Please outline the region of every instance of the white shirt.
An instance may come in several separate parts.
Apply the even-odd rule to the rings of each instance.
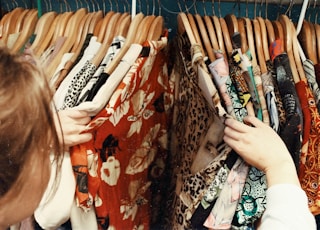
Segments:
[[[278,184],[270,187],[267,191],[267,204],[266,211],[264,212],[259,230],[316,230],[316,224],[315,219],[308,207],[308,202],[307,197],[305,193],[301,188],[296,185],[292,184]]]

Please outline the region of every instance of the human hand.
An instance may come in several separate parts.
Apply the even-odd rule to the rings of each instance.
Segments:
[[[266,173],[269,186],[276,183],[292,183],[299,184],[296,173],[295,165],[289,152],[281,138],[272,128],[265,124],[254,116],[248,116],[244,118],[244,123],[242,123],[233,119],[226,119],[225,124],[226,126],[224,132],[224,141],[232,148],[249,164]]]
[[[89,141],[92,137],[92,133],[81,133],[85,128],[88,123],[89,123],[91,119],[86,112],[82,111],[74,110],[60,110],[55,117],[55,121],[57,132],[59,137],[60,143],[64,143],[65,147],[69,147]],[[60,126],[61,123],[61,128]]]

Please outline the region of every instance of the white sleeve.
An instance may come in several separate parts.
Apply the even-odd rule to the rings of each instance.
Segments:
[[[64,223],[70,218],[71,210],[73,203],[75,192],[76,185],[74,176],[70,157],[69,152],[65,152],[61,167],[59,182],[58,184],[55,184],[55,175],[57,167],[55,163],[52,163],[51,172],[51,176],[46,190],[39,205],[35,211],[34,216],[38,224],[44,229],[56,229]],[[58,188],[54,188],[55,185]],[[54,194],[51,192],[54,191]]]
[[[316,224],[315,219],[308,207],[308,202],[307,197],[305,193],[301,188],[296,185],[292,184],[278,184],[270,187],[267,191],[267,205],[266,210],[262,217],[261,225],[259,230],[299,230],[303,229],[308,230],[316,230]]]

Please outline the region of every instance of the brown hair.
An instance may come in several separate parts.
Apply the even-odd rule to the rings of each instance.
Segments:
[[[25,57],[18,55],[10,54],[7,49],[1,48],[0,53],[0,150],[0,198],[5,194],[14,186],[22,187],[24,178],[28,175],[28,168],[26,165],[32,163],[31,161],[35,159],[45,162],[51,152],[55,155],[55,159],[59,165],[61,165],[63,148],[59,143],[59,141],[55,126],[53,112],[54,108],[52,102],[52,93],[43,70],[34,62],[28,61]]]

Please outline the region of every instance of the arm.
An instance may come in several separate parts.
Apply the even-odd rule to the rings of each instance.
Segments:
[[[259,229],[288,229],[292,230],[297,229],[316,229],[315,220],[308,207],[307,197],[305,193],[301,188],[295,166],[290,154],[281,138],[273,129],[254,117],[249,116],[244,119],[245,124],[232,119],[225,120],[225,132],[224,139],[227,144],[231,147],[249,164],[264,172],[266,175],[268,187],[267,194],[267,207],[262,219]]]

